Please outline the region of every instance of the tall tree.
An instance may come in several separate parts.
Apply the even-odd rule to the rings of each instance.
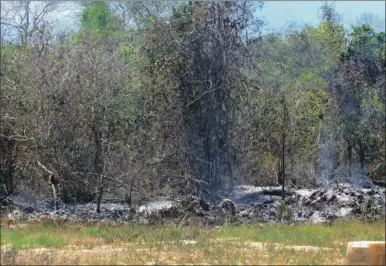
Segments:
[[[86,3],[86,6],[81,16],[81,30],[83,33],[90,34],[97,36],[102,39],[107,37],[120,29],[120,18],[113,11],[109,6],[108,2],[102,1],[94,1],[90,3]]]
[[[344,135],[347,143],[347,151],[349,162],[349,175],[360,183],[364,182],[366,166],[370,163],[378,164],[375,154],[379,154],[385,144],[381,132],[385,130],[383,125],[375,122],[385,117],[383,111],[384,106],[385,64],[384,52],[385,42],[385,37],[384,33],[375,33],[371,27],[367,25],[355,27],[350,35],[351,39],[346,56],[342,57],[339,71],[333,85],[334,91],[337,95]],[[353,176],[353,150],[356,154],[359,162],[359,173]],[[383,165],[377,169],[383,169]]]

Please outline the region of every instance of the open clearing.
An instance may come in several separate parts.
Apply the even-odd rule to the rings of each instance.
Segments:
[[[347,264],[345,257],[347,242],[363,240],[383,240],[385,236],[385,229],[383,221],[367,223],[356,221],[340,221],[332,225],[322,224],[282,225],[253,225],[210,227],[177,227],[172,225],[152,226],[142,226],[138,225],[126,226],[47,221],[16,224],[12,222],[2,220],[1,225],[1,264],[44,264],[48,265],[57,264],[111,264],[115,265],[124,264],[263,264],[341,264]]]

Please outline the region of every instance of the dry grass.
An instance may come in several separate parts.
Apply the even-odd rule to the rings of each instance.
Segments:
[[[64,265],[89,264],[95,265],[108,264],[118,265],[137,264],[236,264],[273,264],[277,265],[290,264],[315,264],[319,265],[346,264],[345,254],[347,242],[358,240],[382,240],[385,236],[383,222],[367,223],[352,221],[341,222],[331,226],[323,225],[275,226],[266,226],[262,227],[249,225],[237,226],[226,226],[219,228],[178,227],[170,226],[149,227],[143,226],[106,226],[94,224],[64,223],[60,224],[53,222],[28,223],[21,228],[2,220],[1,237],[2,250],[1,264],[14,264],[23,265],[28,264],[49,265],[60,264]]]
[[[230,264],[234,265],[239,264],[273,264],[277,265],[290,264],[325,264],[329,265],[334,264],[345,264],[347,260],[337,251],[315,251],[311,250],[305,251],[276,247],[269,243],[263,248],[246,245],[238,243],[209,243],[203,247],[197,247],[194,245],[178,246],[173,246],[169,244],[140,246],[142,245],[117,247],[111,246],[102,246],[98,248],[90,249],[75,249],[71,248],[57,249],[38,249],[22,250],[17,253],[12,262],[19,265],[30,264],[49,265],[58,264],[67,265],[83,264],[102,265],[111,264],[115,265],[124,264],[138,264],[142,265],[147,264]]]

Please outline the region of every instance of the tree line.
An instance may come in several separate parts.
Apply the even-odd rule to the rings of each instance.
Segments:
[[[377,32],[368,24],[357,24],[349,33],[341,23],[341,18],[332,5],[325,3],[320,8],[320,23],[316,26],[290,27],[283,33],[262,33],[263,23],[257,16],[264,11],[264,2],[111,2],[93,1],[81,3],[78,32],[60,32],[49,20],[60,12],[60,2],[26,2],[2,3],[1,25],[0,170],[1,194],[8,195],[26,188],[43,198],[53,193],[65,202],[86,202],[125,195],[128,202],[133,198],[178,197],[190,194],[200,195],[214,202],[230,193],[235,184],[303,186],[328,185],[342,182],[363,183],[367,178],[381,184],[386,176],[385,151],[385,32]]]

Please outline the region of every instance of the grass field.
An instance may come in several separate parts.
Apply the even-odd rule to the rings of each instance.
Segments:
[[[332,225],[322,224],[287,225],[251,225],[214,227],[176,227],[172,225],[158,226],[142,226],[136,225],[126,226],[49,221],[22,223],[1,220],[1,264],[36,264],[41,265],[64,264],[68,265],[81,264],[111,264],[115,265],[124,264],[251,264],[301,264],[305,265],[338,264],[347,264],[345,257],[347,242],[359,240],[385,240],[385,228],[384,221],[368,223],[356,221],[343,221],[337,222]]]

